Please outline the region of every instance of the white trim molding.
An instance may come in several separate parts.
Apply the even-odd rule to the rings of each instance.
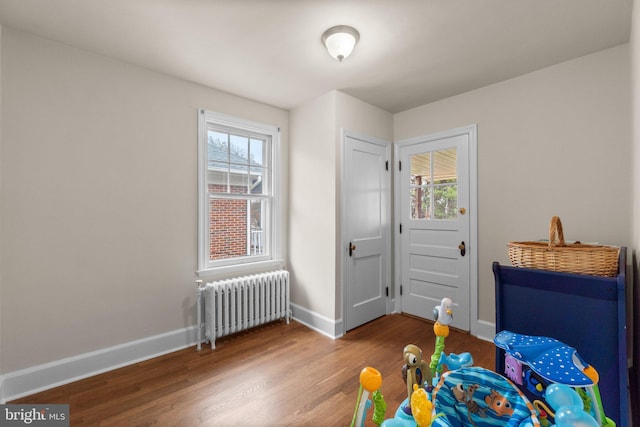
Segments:
[[[314,312],[306,308],[292,302],[290,304],[293,319],[309,328],[330,338],[335,339],[342,337],[343,333],[343,322],[341,318],[335,321],[320,314]]]
[[[193,346],[195,352],[195,346],[197,339],[197,326],[190,327],[161,334],[91,352],[8,373],[0,377],[0,404],[12,400],[99,374]]]
[[[127,366],[190,347],[195,347],[197,343],[197,325],[157,335],[51,362],[0,375],[0,404],[6,402],[116,369]],[[333,339],[341,338],[343,328],[341,319],[335,321],[298,305],[291,303],[293,319],[315,331]]]
[[[472,334],[478,338],[487,341],[492,342],[496,334],[496,327],[495,323],[488,322],[483,320],[477,319],[475,327]]]

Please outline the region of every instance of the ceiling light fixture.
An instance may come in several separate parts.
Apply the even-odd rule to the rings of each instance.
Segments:
[[[341,62],[349,56],[353,51],[360,36],[358,31],[352,27],[343,25],[339,25],[330,28],[324,32],[321,39],[327,50],[331,56]]]

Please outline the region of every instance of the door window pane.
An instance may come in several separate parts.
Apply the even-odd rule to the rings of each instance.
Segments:
[[[410,210],[412,219],[420,219],[429,218],[430,204],[429,189],[428,185],[431,179],[431,153],[427,152],[410,156],[410,195],[411,205]]]
[[[434,219],[457,219],[457,184],[453,184],[436,186],[433,190],[434,194]]]
[[[442,220],[449,220],[456,219],[458,214],[457,207],[457,156],[456,147],[447,149],[410,155],[410,205],[411,219]]]
[[[411,219],[427,219],[430,217],[431,207],[431,198],[429,192],[429,187],[425,186],[421,186],[410,189],[411,213]]]
[[[424,185],[428,184],[431,180],[431,152],[427,152],[410,156],[411,184],[418,185]]]
[[[448,182],[456,182],[457,178],[457,167],[456,148],[455,147],[444,150],[441,150],[433,152],[434,166],[434,171],[433,182],[436,184]]]

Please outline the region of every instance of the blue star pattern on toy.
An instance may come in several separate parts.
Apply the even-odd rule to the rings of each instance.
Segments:
[[[496,345],[521,362],[528,365],[532,370],[546,380],[575,387],[593,385],[593,381],[583,372],[588,365],[578,354],[576,349],[552,338],[519,334],[508,331],[502,331],[495,336],[494,341]]]

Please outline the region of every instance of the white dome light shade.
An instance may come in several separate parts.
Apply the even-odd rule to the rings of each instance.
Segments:
[[[322,41],[331,56],[341,62],[352,53],[356,44],[359,39],[359,35],[358,31],[351,27],[342,25],[329,28],[322,36]]]

